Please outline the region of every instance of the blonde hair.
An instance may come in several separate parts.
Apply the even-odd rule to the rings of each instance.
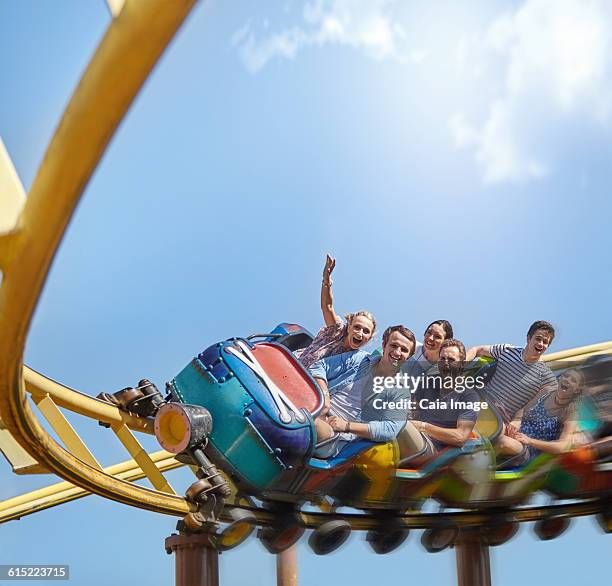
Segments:
[[[569,373],[575,373],[578,377],[578,390],[573,395],[563,411],[561,417],[564,422],[570,419],[578,416],[578,404],[584,390],[585,378],[584,374],[579,368],[567,368],[558,378],[558,379]]]
[[[577,396],[582,394],[585,383],[585,377],[583,372],[577,368],[573,367],[565,370],[558,378],[559,379],[565,375],[569,373],[575,373],[578,378],[578,392],[574,393],[574,398],[571,400],[574,400]]]
[[[345,316],[346,323],[345,328],[345,335],[348,331],[348,328],[352,321],[357,317],[362,316],[368,319],[373,323],[373,329],[371,335],[372,338],[376,330],[376,321],[374,317],[370,312],[362,310],[363,311],[359,311],[352,313],[346,313]]]

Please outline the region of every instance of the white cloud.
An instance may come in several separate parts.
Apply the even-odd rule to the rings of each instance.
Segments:
[[[468,124],[463,114],[455,114],[450,120],[451,132],[454,138],[456,145],[460,147],[466,147],[475,145],[481,140],[480,136],[476,129]]]
[[[485,107],[486,114],[483,120],[469,124],[463,112],[450,117],[450,128],[457,147],[473,149],[485,183],[508,181],[523,181],[544,176],[550,171],[560,147],[556,140],[564,127],[570,128],[577,123],[609,124],[612,93],[612,4],[602,0],[526,0],[516,11],[499,16],[483,34],[479,42],[468,42],[464,39],[460,48],[459,63],[463,66],[472,59],[477,63],[487,62],[489,68],[484,77],[494,82],[493,68],[502,67],[503,74],[496,93]]]
[[[584,142],[589,132],[608,132],[612,116],[612,3],[608,0],[524,0],[509,11],[505,2],[499,1],[504,10],[491,18],[486,10],[470,12],[453,2],[418,7],[398,0],[309,0],[302,9],[297,2],[291,4],[293,22],[286,26],[249,22],[234,34],[232,41],[247,69],[255,74],[275,59],[293,59],[308,47],[337,46],[350,47],[373,59],[394,61],[399,65],[421,65],[417,74],[397,70],[397,91],[403,91],[408,84],[417,110],[424,113],[423,119],[449,121],[450,133],[456,147],[472,154],[484,184],[533,181],[555,172],[579,139]],[[292,18],[287,11],[282,18]]]
[[[515,112],[510,103],[500,100],[492,104],[489,116],[484,127],[480,133],[479,146],[476,157],[484,172],[483,179],[485,183],[494,183],[509,179],[521,181],[544,176],[548,171],[546,165],[521,144],[521,129],[516,124],[521,112]]]
[[[370,57],[376,59],[394,59],[398,61],[419,64],[427,58],[428,52],[422,48],[408,47],[408,40],[405,30],[398,22],[393,9],[398,5],[398,0],[314,0],[306,4],[303,10],[300,25],[291,27],[272,34],[259,34],[259,38],[251,21],[233,35],[232,42],[237,47],[242,61],[251,73],[257,73],[274,58],[293,59],[298,51],[310,46],[321,46],[327,44],[345,45],[363,51]]]

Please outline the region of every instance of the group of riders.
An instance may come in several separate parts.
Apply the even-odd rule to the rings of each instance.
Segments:
[[[422,343],[417,341],[412,331],[403,325],[389,326],[382,335],[382,350],[367,353],[363,348],[373,339],[377,326],[374,316],[365,310],[347,314],[344,321],[334,310],[331,277],[336,261],[327,254],[321,288],[321,307],[325,324],[309,346],[295,354],[323,391],[324,404],[315,421],[318,457],[327,458],[337,455],[347,443],[362,437],[376,442],[398,441],[402,459],[422,464],[448,447],[461,447],[473,436],[479,409],[491,407],[501,419],[501,432],[496,435],[493,445],[499,457],[515,465],[523,464],[540,453],[559,454],[610,435],[610,399],[607,387],[598,403],[600,425],[588,431],[581,423],[580,406],[584,398],[596,399],[601,385],[587,383],[583,370],[567,367],[557,379],[542,358],[555,336],[555,328],[547,321],[536,321],[528,328],[525,347],[500,344],[475,346],[466,350],[463,343],[454,337],[452,325],[446,320],[434,320],[425,330]],[[465,369],[478,357],[488,357],[495,360],[493,374],[482,381],[476,376],[466,383]]]

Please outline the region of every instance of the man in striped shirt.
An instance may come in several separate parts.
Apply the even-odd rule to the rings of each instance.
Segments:
[[[504,421],[504,432],[495,446],[501,454],[512,455],[522,452],[522,444],[513,438],[519,427],[524,407],[536,397],[555,390],[557,381],[549,367],[540,360],[553,340],[555,333],[554,327],[546,321],[536,321],[530,327],[527,334],[527,344],[524,348],[503,344],[477,346],[470,349],[465,360],[469,362],[479,355],[494,358],[497,362],[495,373],[485,390],[488,397],[498,409]]]

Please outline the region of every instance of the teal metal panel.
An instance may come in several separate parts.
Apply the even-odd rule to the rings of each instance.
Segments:
[[[187,404],[202,405],[212,414],[213,428],[208,440],[236,471],[238,475],[258,489],[269,488],[283,471],[280,463],[261,439],[244,416],[244,412],[254,401],[235,376],[224,382],[219,384],[205,371],[197,369],[192,362],[173,380],[173,385],[180,400]]]

